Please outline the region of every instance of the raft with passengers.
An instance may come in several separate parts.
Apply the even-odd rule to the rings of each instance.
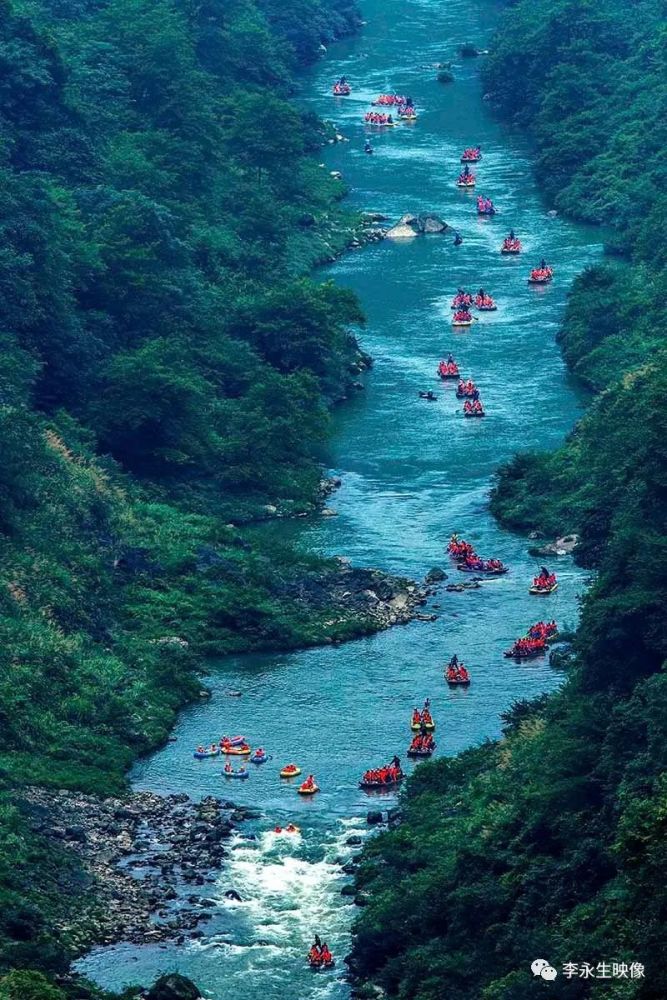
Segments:
[[[465,560],[457,564],[457,568],[460,572],[481,574],[489,576],[497,576],[506,574],[509,568],[503,564],[501,560],[493,559],[484,560],[474,554],[467,556]]]
[[[423,734],[419,733],[413,737],[407,752],[407,756],[413,759],[430,758],[437,747],[432,734],[428,733]]]
[[[390,763],[379,768],[366,770],[363,775],[359,783],[359,788],[367,791],[389,789],[395,787],[404,780],[405,775],[401,768],[400,759],[395,755]]]
[[[414,731],[435,731],[436,725],[431,715],[429,702],[427,699],[421,712],[416,706],[412,713],[411,722],[411,729]]]
[[[525,659],[544,655],[547,651],[548,645],[558,637],[558,626],[554,619],[545,623],[541,620],[530,626],[525,636],[516,640],[511,648],[504,653],[505,658]]]
[[[474,297],[472,293],[459,288],[454,296],[450,305],[451,310],[467,310],[473,305]]]
[[[404,121],[417,121],[417,115],[415,107],[411,98],[407,98],[406,103],[398,107],[398,114],[400,119]]]
[[[372,103],[373,106],[403,106],[408,103],[408,99],[405,95],[391,94],[380,94]]]
[[[463,328],[472,326],[475,320],[474,318],[467,308],[463,308],[454,312],[452,319],[452,327]]]
[[[481,287],[475,297],[474,302],[474,307],[480,311],[489,312],[497,310],[497,306],[493,298],[484,291]]]
[[[523,637],[516,640],[511,648],[505,651],[503,655],[507,658],[519,659],[530,659],[542,656],[547,652],[547,644],[545,640],[541,638],[533,638]]]
[[[464,150],[461,156],[461,163],[465,164],[468,163],[477,163],[481,161],[482,157],[481,147],[479,145],[474,147],[469,147]]]
[[[307,959],[311,969],[318,970],[325,970],[334,968],[335,964],[334,958],[328,947],[327,942],[321,942],[316,934],[315,942],[310,948]]]
[[[538,267],[532,269],[528,278],[528,284],[548,284],[553,278],[553,268],[548,265],[543,258]]]
[[[450,380],[459,378],[460,374],[458,365],[450,353],[447,360],[441,360],[438,365],[437,373],[439,378],[442,380]]]
[[[463,170],[459,175],[457,181],[457,187],[464,189],[471,189],[475,187],[476,183],[476,177],[470,170],[470,168],[466,165]]]
[[[558,585],[556,574],[551,572],[544,565],[537,576],[533,579],[533,583],[529,589],[529,593],[535,595],[546,596],[557,591]]]
[[[247,770],[245,765],[241,765],[238,769],[234,769],[231,763],[228,760],[223,767],[223,777],[230,779],[245,780],[249,778],[249,773]]]
[[[501,248],[501,254],[506,255],[517,255],[521,253],[523,248],[520,240],[515,235],[513,230],[511,230],[508,236],[503,241]]]
[[[477,198],[477,212],[479,215],[490,216],[497,214],[497,210],[494,205],[491,199],[480,194]]]
[[[315,780],[314,776],[311,773],[299,786],[297,790],[298,794],[304,796],[312,796],[318,793],[320,789]]]
[[[347,77],[342,77],[333,83],[332,92],[334,96],[349,96],[351,93],[351,87],[346,78]]]
[[[475,383],[470,379],[466,380],[468,381],[460,380],[457,386],[456,393],[456,399],[464,399],[466,398],[475,399],[479,398],[479,391]]]
[[[474,555],[474,547],[471,543],[459,538],[458,534],[454,533],[450,538],[447,547],[448,554],[455,560],[462,560],[468,555]]]
[[[467,418],[480,418],[486,416],[481,400],[479,398],[471,400],[467,399],[466,400],[463,405],[463,416]]]
[[[471,681],[469,672],[463,662],[459,661],[458,656],[454,654],[446,667],[444,676],[447,684],[451,687],[458,687],[456,686],[466,687],[470,685]]]
[[[385,113],[369,111],[365,113],[364,118],[365,125],[380,127],[394,127],[396,124],[391,113]]]

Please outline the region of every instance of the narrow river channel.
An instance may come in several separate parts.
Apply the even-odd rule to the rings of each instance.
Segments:
[[[561,589],[546,604],[526,592],[537,565],[526,553],[526,541],[501,530],[486,510],[492,471],[519,448],[553,448],[569,430],[581,411],[581,398],[567,377],[555,340],[570,280],[601,253],[600,233],[548,216],[532,178],[530,152],[519,137],[494,121],[480,90],[478,61],[458,59],[455,48],[467,38],[484,47],[492,31],[498,8],[487,0],[472,6],[459,0],[363,0],[367,25],[359,37],[333,47],[308,82],[307,105],[336,123],[349,141],[326,150],[326,167],[341,170],[352,188],[349,206],[398,215],[433,209],[463,233],[464,244],[455,249],[450,234],[374,245],[349,254],[327,270],[329,276],[358,293],[369,321],[361,342],[376,360],[364,390],[336,414],[330,462],[344,484],[330,502],[339,515],[303,526],[304,542],[323,551],[418,578],[437,564],[453,574],[443,550],[450,532],[458,531],[485,556],[501,558],[511,572],[474,592],[438,594],[435,623],[416,622],[359,642],[296,653],[240,657],[212,665],[213,699],[182,713],[171,744],[134,768],[136,789],[231,797],[262,810],[262,819],[243,825],[219,880],[204,891],[219,903],[202,939],[181,945],[119,946],[96,949],[78,967],[106,986],[148,982],[161,971],[177,970],[191,977],[214,1000],[340,1000],[349,996],[344,964],[355,907],[339,893],[346,880],[339,863],[357,849],[345,843],[354,834],[367,836],[366,812],[379,805],[356,787],[362,771],[407,750],[411,708],[430,695],[437,725],[437,755],[450,755],[500,733],[499,714],[515,701],[555,689],[563,679],[541,659],[524,666],[502,658],[502,650],[544,613],[566,627],[574,625],[585,576],[566,558],[557,561]],[[194,762],[191,748],[225,733],[238,732],[273,755],[242,787],[222,779],[220,760]],[[410,93],[418,107],[419,121],[372,136],[375,154],[365,156],[363,114],[379,92]],[[452,386],[436,384],[436,362],[448,350],[481,388],[487,419],[464,421]],[[500,307],[469,330],[452,331],[449,302],[458,285],[491,293]],[[491,196],[501,213],[491,220],[477,218],[474,196],[454,187],[463,146],[482,145],[477,191]],[[314,800],[300,800],[293,785],[278,778],[279,766],[292,760],[316,775],[322,791]],[[311,973],[304,960],[315,931],[325,937],[339,961],[333,973]],[[455,651],[469,664],[474,682],[468,690],[448,690],[442,679],[443,661]],[[547,288],[530,288],[525,276],[543,255],[555,268],[556,280]],[[500,257],[500,242],[512,226],[526,248],[519,259]],[[438,85],[432,63],[454,59],[455,84]],[[331,81],[344,73],[355,88],[348,99],[331,98]],[[303,829],[301,838],[278,837],[270,830],[293,819]],[[434,404],[418,399],[417,391],[432,387],[440,397]],[[234,886],[244,902],[229,902],[223,893]],[[230,688],[244,691],[241,699],[225,696]]]

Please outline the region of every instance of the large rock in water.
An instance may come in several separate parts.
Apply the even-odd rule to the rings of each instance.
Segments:
[[[147,1000],[200,1000],[200,992],[192,981],[177,973],[172,973],[160,977],[151,988],[147,995]]]
[[[395,239],[412,238],[419,235],[445,232],[449,227],[436,213],[422,213],[416,216],[411,214],[404,214],[394,226],[389,229],[386,234],[387,238]]]
[[[434,233],[441,233],[446,231],[449,227],[440,217],[433,213],[428,213],[419,216],[419,221],[422,232],[427,234]]]
[[[419,230],[417,224],[417,217],[410,214],[405,214],[400,218],[398,222],[387,231],[386,237],[392,239],[414,238],[418,234]]]

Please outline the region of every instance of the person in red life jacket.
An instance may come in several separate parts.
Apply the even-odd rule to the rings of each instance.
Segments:
[[[462,663],[458,669],[458,681],[464,682],[469,680],[469,674],[467,669]]]

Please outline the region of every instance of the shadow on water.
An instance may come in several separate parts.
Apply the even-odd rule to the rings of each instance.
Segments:
[[[515,701],[557,688],[561,679],[541,659],[521,666],[502,658],[502,650],[544,613],[572,627],[585,578],[567,559],[559,561],[560,590],[546,605],[528,596],[527,585],[536,568],[523,540],[501,530],[487,512],[487,498],[492,471],[519,448],[553,448],[576,421],[582,407],[554,342],[570,280],[601,253],[600,233],[548,216],[533,183],[529,151],[512,132],[495,122],[482,101],[475,60],[455,64],[453,86],[437,84],[431,64],[454,57],[456,45],[468,38],[484,44],[492,30],[496,7],[459,2],[367,0],[363,12],[369,21],[360,38],[335,46],[310,80],[307,102],[320,115],[334,119],[349,141],[326,150],[326,168],[341,170],[352,189],[351,206],[383,212],[394,219],[406,211],[434,210],[463,233],[464,245],[455,249],[449,235],[375,245],[344,257],[325,273],[358,293],[369,321],[362,344],[376,358],[364,392],[338,411],[330,464],[344,484],[331,501],[339,516],[270,530],[300,533],[309,546],[420,578],[433,564],[447,566],[442,547],[453,529],[472,540],[480,553],[507,561],[512,572],[473,593],[438,595],[438,621],[414,624],[337,648],[237,658],[213,665],[214,699],[183,712],[175,731],[176,741],[135,768],[136,788],[234,796],[262,808],[265,817],[254,825],[258,840],[236,839],[218,885],[207,892],[220,902],[203,940],[184,945],[122,946],[94,950],[79,966],[106,986],[148,981],[161,970],[178,968],[218,1000],[341,1000],[349,995],[340,960],[334,974],[316,975],[304,967],[304,954],[315,930],[325,935],[339,959],[347,952],[353,908],[340,895],[343,878],[336,861],[351,854],[350,835],[365,834],[365,813],[378,804],[356,788],[361,771],[407,749],[410,708],[430,695],[437,724],[438,754],[452,754],[500,733],[499,714]],[[242,732],[273,755],[240,790],[224,786],[219,761],[194,762],[190,750],[224,732]],[[412,94],[420,112],[417,123],[373,136],[374,156],[365,156],[362,117],[370,100],[388,90]],[[452,387],[435,384],[436,361],[449,350],[479,385],[488,415],[484,421],[464,421]],[[500,307],[468,331],[452,331],[449,301],[458,285],[488,290]],[[501,211],[493,220],[477,218],[474,197],[455,188],[461,148],[473,142],[483,147],[477,191],[491,196]],[[316,775],[323,792],[313,801],[300,800],[292,783],[278,779],[279,767],[292,759]],[[442,683],[442,661],[455,651],[470,665],[474,682],[468,691],[451,691]],[[555,267],[556,281],[544,290],[527,286],[527,271],[544,254]],[[522,239],[526,251],[519,259],[502,259],[498,245],[511,226]],[[332,79],[345,73],[355,87],[351,98],[335,100],[329,95]],[[296,842],[266,831],[291,819],[303,829]],[[434,388],[440,399],[432,405],[416,398],[423,388]],[[222,893],[233,884],[245,902],[231,903]],[[242,689],[242,698],[227,697],[228,689]]]

